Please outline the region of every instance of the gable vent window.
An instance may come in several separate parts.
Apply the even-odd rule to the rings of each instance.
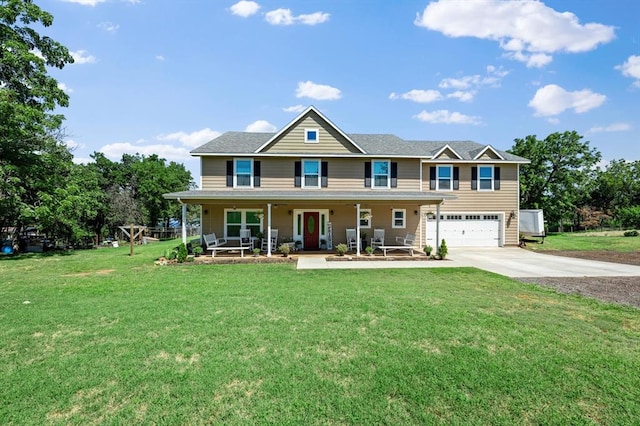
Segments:
[[[318,143],[319,141],[319,133],[317,129],[305,129],[305,143]]]

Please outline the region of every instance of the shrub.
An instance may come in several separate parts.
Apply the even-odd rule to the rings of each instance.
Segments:
[[[438,254],[441,259],[445,259],[448,253],[448,248],[446,244],[446,241],[443,239],[438,250]]]
[[[177,259],[178,263],[183,263],[187,259],[188,255],[187,249],[185,244],[184,243],[180,243],[177,250]]]
[[[368,246],[365,248],[365,252],[370,255],[372,255],[374,251],[374,248],[370,246]]]
[[[195,256],[200,256],[203,252],[203,248],[200,246],[198,245],[193,248],[193,252]]]
[[[425,245],[423,248],[424,253],[428,256],[430,256],[433,249],[432,246],[429,245]]]
[[[172,260],[176,259],[178,252],[176,248],[172,248],[174,249],[166,249],[164,253],[164,257],[168,260]]]
[[[253,253],[256,257],[260,255],[261,249],[257,247],[253,249]]]
[[[619,209],[616,213],[617,217],[620,219],[620,223],[623,227],[630,228],[640,228],[640,206],[633,206]]]
[[[625,231],[623,235],[626,237],[635,237],[639,235],[639,232],[636,230],[628,230],[630,231]]]
[[[282,253],[284,257],[287,257],[289,255],[291,247],[287,244],[281,244],[278,249]]]
[[[339,243],[335,248],[335,249],[339,256],[344,256],[348,249],[347,245],[343,243]]]

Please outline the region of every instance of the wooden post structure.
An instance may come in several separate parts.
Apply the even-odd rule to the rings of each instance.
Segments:
[[[130,226],[130,256],[133,256],[134,252],[134,226],[132,223]]]

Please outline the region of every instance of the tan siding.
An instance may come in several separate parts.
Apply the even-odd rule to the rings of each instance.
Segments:
[[[315,153],[332,153],[341,154],[358,153],[357,149],[331,126],[326,123],[316,114],[312,112],[302,120],[293,126],[263,151],[270,153],[300,153],[306,155],[312,155]],[[319,139],[318,143],[305,143],[305,129],[319,129]]]
[[[439,159],[458,159],[459,157],[454,154],[451,150],[447,148],[436,158]]]
[[[458,197],[458,199],[445,201],[441,209],[442,213],[455,212],[486,212],[505,213],[505,245],[518,245],[517,222],[509,219],[511,210],[517,213],[518,207],[518,190],[517,165],[511,164],[494,164],[501,169],[501,189],[493,191],[479,191],[471,189],[471,168],[475,164],[463,164],[459,165],[460,190],[448,192]],[[423,185],[425,192],[429,187],[429,164],[424,164]]]
[[[233,158],[220,158],[202,157],[202,168],[201,172],[202,182],[202,190],[214,190],[226,188],[226,164],[227,160],[231,160]]]

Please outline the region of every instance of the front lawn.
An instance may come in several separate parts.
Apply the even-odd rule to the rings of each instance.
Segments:
[[[239,424],[440,424],[462,423],[485,424],[632,424],[640,415],[640,311],[553,292],[474,269],[315,270],[299,271],[289,264],[153,266],[153,260],[172,242],[136,248],[136,255],[130,259],[127,247],[73,253],[68,255],[39,255],[0,259],[0,424],[86,423]]]
[[[532,242],[527,244],[527,248],[538,251],[547,251],[552,250],[567,251],[594,251],[609,250],[619,252],[631,252],[640,250],[640,237],[626,237],[619,235],[612,236],[610,233],[565,233],[551,234],[546,237],[543,244],[539,244]]]

